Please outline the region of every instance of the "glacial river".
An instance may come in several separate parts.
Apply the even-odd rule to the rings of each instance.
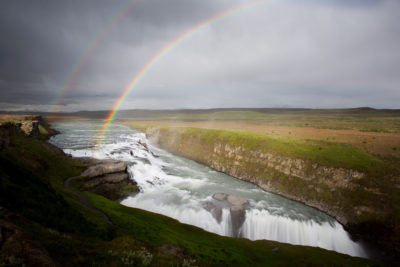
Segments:
[[[250,200],[246,206],[244,222],[239,230],[239,236],[253,240],[265,239],[300,245],[315,246],[355,256],[366,257],[366,252],[362,245],[351,240],[349,235],[335,219],[315,209],[302,204],[265,191],[250,183],[245,182],[225,174],[217,172],[205,166],[188,159],[176,156],[161,149],[147,140],[145,134],[134,130],[124,125],[113,124],[109,129],[101,145],[96,145],[98,132],[101,126],[101,121],[88,121],[84,122],[66,122],[56,123],[51,126],[62,133],[51,138],[50,142],[63,149],[65,153],[69,154],[75,157],[92,157],[102,159],[108,158],[122,160],[128,163],[128,170],[130,177],[138,183],[141,192],[136,195],[123,200],[121,204],[154,212],[174,218],[181,222],[197,226],[211,232],[221,235],[232,236],[232,225],[230,211],[228,206],[222,208],[221,218],[216,218],[212,213],[205,209],[206,203],[216,203],[212,196],[216,193],[224,193],[239,196]]]

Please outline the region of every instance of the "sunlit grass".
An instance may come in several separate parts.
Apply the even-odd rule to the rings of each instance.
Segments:
[[[242,147],[251,150],[256,149],[265,153],[270,152],[291,157],[309,160],[322,165],[347,168],[363,171],[371,172],[375,172],[381,169],[385,165],[382,161],[372,155],[366,153],[361,150],[350,145],[337,142],[314,140],[302,140],[271,136],[264,134],[249,132],[225,130],[207,129],[189,127],[191,128],[178,128],[183,136],[188,138],[191,136],[202,139],[206,142],[212,142],[219,141],[224,143]],[[169,128],[161,128],[168,131]]]

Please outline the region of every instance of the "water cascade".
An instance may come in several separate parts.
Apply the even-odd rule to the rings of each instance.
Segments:
[[[299,203],[264,191],[254,185],[215,171],[207,167],[187,159],[175,156],[157,147],[149,142],[144,134],[121,125],[112,125],[105,137],[102,145],[96,146],[96,135],[102,122],[68,122],[58,123],[52,126],[63,133],[52,138],[51,142],[60,147],[67,153],[75,157],[112,158],[128,162],[128,170],[130,175],[139,185],[141,191],[137,195],[123,200],[121,204],[154,212],[174,218],[181,222],[197,226],[206,230],[220,235],[245,237],[252,240],[265,239],[300,245],[315,246],[355,256],[366,257],[365,251],[361,245],[351,240],[348,234],[335,219],[317,210]],[[229,196],[236,199],[240,205],[228,201]]]

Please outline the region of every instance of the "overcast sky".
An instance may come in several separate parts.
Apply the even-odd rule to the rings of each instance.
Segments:
[[[122,105],[124,109],[146,108],[159,109],[237,107],[302,107],[319,108],[368,106],[378,108],[400,108],[400,0],[268,0],[243,10],[203,28],[171,50],[149,70]],[[0,110],[50,110],[71,72],[91,46],[86,62],[66,90],[58,108],[62,111],[95,110],[108,110],[131,80],[156,53],[184,32],[200,22],[245,1],[233,0],[72,0],[68,1],[62,0],[2,0],[0,7]],[[114,19],[129,2],[133,4],[120,19]]]

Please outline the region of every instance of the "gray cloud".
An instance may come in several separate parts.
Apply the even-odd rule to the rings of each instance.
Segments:
[[[286,0],[261,3],[205,27],[176,46],[152,67],[141,80],[124,103],[122,108],[161,108],[256,107],[340,107],[365,106],[399,108],[400,62],[400,25],[397,18],[400,10],[400,3],[395,0],[353,0],[347,1]],[[243,1],[219,0],[176,0],[166,1],[162,0],[134,1],[131,9],[100,39],[99,34],[129,1],[125,0],[113,1],[1,1],[0,6],[0,30],[4,37],[0,43],[0,109],[47,109],[54,101],[74,67],[90,46],[95,47],[90,52],[90,56],[65,95],[60,108],[66,111],[85,109],[108,109],[132,79],[155,54],[185,31],[198,23]]]

